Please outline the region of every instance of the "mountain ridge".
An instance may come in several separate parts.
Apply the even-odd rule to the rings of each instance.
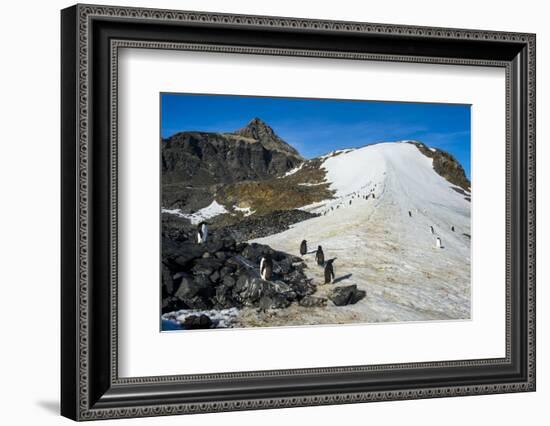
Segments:
[[[204,207],[211,203],[217,186],[246,181],[259,181],[283,174],[305,161],[298,152],[279,137],[269,126],[259,119],[253,119],[243,128],[231,133],[191,131],[179,132],[161,141],[162,197],[163,207],[178,208],[189,211]]]

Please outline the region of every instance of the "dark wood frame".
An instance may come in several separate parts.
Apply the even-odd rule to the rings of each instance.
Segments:
[[[61,11],[62,83],[62,182],[61,389],[61,414],[75,420],[206,412],[511,392],[535,390],[535,35],[527,34],[251,16],[81,5],[77,5]],[[507,224],[506,235],[507,345],[506,358],[371,366],[351,366],[185,376],[119,378],[117,371],[117,294],[116,279],[117,221],[116,126],[117,50],[122,47],[227,51],[242,54],[291,55],[339,58],[353,60],[382,60],[505,67],[507,77],[507,162],[506,166]]]

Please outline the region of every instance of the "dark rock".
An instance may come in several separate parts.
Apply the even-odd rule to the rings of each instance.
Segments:
[[[271,297],[276,295],[280,295],[290,300],[295,300],[297,296],[292,286],[282,281],[268,281],[264,289],[265,294]]]
[[[162,282],[162,287],[166,294],[171,295],[174,293],[174,283],[171,271],[169,269],[164,263],[161,264]]]
[[[193,239],[195,235],[196,231],[195,226],[193,226],[189,220],[172,214],[166,213],[162,213],[161,217],[162,223],[161,231],[162,236],[167,238],[173,241],[184,241]]]
[[[212,324],[212,320],[205,314],[199,315],[193,315],[186,317],[182,325],[186,329],[206,329],[211,328]]]
[[[215,271],[211,276],[210,274],[210,280],[214,283],[218,282],[220,278],[220,276],[219,272]]]
[[[264,281],[261,278],[244,273],[238,276],[236,284],[233,288],[233,296],[235,300],[237,300],[244,305],[253,306],[259,301],[263,294]]]
[[[223,286],[225,286],[227,288],[232,288],[235,286],[236,282],[236,281],[233,277],[229,275],[225,275],[223,279]]]
[[[209,253],[215,253],[223,249],[224,247],[224,241],[216,238],[212,237],[207,241],[206,245],[206,249],[207,249]]]
[[[203,281],[197,280],[196,282],[191,276],[187,275],[182,277],[180,281],[179,287],[175,293],[175,297],[180,300],[184,301],[195,296],[198,292],[208,284]]]
[[[282,295],[279,294],[275,294],[271,296],[264,296],[260,299],[259,304],[259,308],[263,310],[274,309],[281,309],[286,308],[292,303]]]
[[[315,285],[310,281],[312,280],[303,279],[298,281],[291,283],[292,289],[296,293],[297,297],[302,298],[311,295],[315,293],[317,289]]]
[[[211,309],[213,305],[212,304],[209,300],[199,295],[197,295],[193,297],[188,299],[182,300],[185,305],[186,309],[190,309],[203,310]]]
[[[221,260],[225,260],[231,255],[227,252],[223,251],[220,251],[215,253],[216,258],[217,258]]]
[[[290,272],[292,268],[292,262],[290,258],[286,257],[279,261],[275,261],[273,267],[273,272],[278,275],[284,275],[290,273]]]
[[[162,305],[161,309],[163,314],[175,311],[177,311],[181,306],[180,302],[176,299],[172,297],[167,297],[162,299]]]
[[[196,275],[200,274],[205,275],[209,275],[213,274],[213,272],[218,270],[223,264],[219,259],[213,258],[203,258],[195,260],[194,265],[192,269],[193,274]]]
[[[222,278],[229,274],[233,274],[231,273],[235,272],[235,268],[226,264],[225,266],[220,269],[219,273]]]
[[[288,229],[291,225],[319,216],[316,214],[296,209],[290,209],[288,210],[277,210],[261,216],[255,215],[243,218],[239,222],[226,227],[226,231],[234,238],[239,241],[247,240],[264,237],[282,232]],[[237,250],[242,251],[245,247],[237,245]],[[275,255],[273,259],[277,260]]]
[[[330,300],[337,306],[342,306],[356,303],[362,299],[366,296],[366,292],[362,290],[358,290],[356,285],[348,285],[350,286],[335,287],[332,292],[329,296]]]
[[[268,253],[272,253],[274,251],[270,247],[255,243],[253,243],[244,248],[242,252],[242,256],[254,262],[259,262],[261,257]]]
[[[328,301],[326,298],[313,296],[308,295],[304,297],[299,301],[299,305],[305,307],[324,307],[326,306]]]
[[[201,245],[190,242],[178,242],[163,238],[162,251],[162,257],[169,265],[174,264],[182,268],[187,267],[191,261],[202,257],[205,251],[205,247]]]
[[[248,246],[248,244],[243,242],[241,242],[236,244],[235,250],[240,253]]]
[[[216,288],[216,292],[214,298],[215,306],[219,309],[229,308],[234,307],[240,308],[242,305],[237,301],[233,299],[231,289],[223,285],[221,285]]]

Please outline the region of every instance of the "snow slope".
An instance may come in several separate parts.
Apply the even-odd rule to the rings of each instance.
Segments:
[[[354,284],[367,291],[367,297],[354,305],[339,308],[329,302],[328,308],[305,308],[297,306],[264,314],[242,311],[241,325],[292,325],[334,323],[442,320],[470,318],[470,204],[452,185],[433,170],[431,159],[423,155],[414,144],[400,142],[377,144],[339,154],[325,159],[322,166],[326,171],[326,178],[335,192],[335,198],[303,208],[322,215],[293,225],[288,231],[253,241],[269,245],[275,249],[297,254],[300,242],[307,239],[309,252],[303,257],[308,265],[308,275],[319,286],[316,295],[327,295],[334,285],[323,285],[323,269],[315,264],[314,252],[319,244],[323,247],[326,259],[335,257],[336,286]],[[441,238],[442,248],[436,248],[436,236]]]

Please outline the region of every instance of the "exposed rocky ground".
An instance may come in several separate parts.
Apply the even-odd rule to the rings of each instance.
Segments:
[[[471,188],[471,183],[467,177],[462,166],[451,154],[439,149],[431,149],[423,143],[415,141],[413,144],[417,146],[420,151],[426,156],[433,159],[433,169],[441,176],[451,183],[469,192]]]

